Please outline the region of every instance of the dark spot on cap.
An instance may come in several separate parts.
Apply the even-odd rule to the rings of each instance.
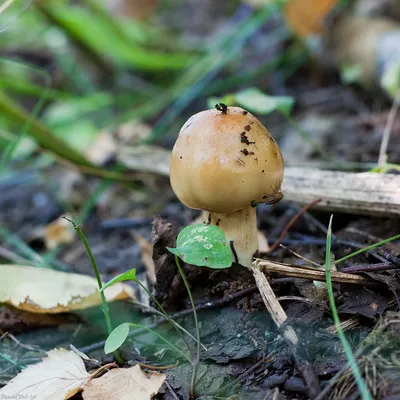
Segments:
[[[180,160],[181,159],[184,157],[180,156]]]
[[[246,132],[243,132],[239,135],[241,135],[241,143],[246,143],[247,145],[254,144],[256,143],[254,142],[249,141],[248,137],[246,136]]]
[[[242,150],[241,149],[241,154],[242,152],[245,156],[250,155],[254,155],[254,152],[249,152],[246,148]]]
[[[243,111],[243,115],[247,115],[249,113],[247,111]]]
[[[247,125],[244,127],[245,131],[250,131],[251,129],[250,125]]]
[[[262,170],[262,173],[266,172],[264,171],[266,170]]]

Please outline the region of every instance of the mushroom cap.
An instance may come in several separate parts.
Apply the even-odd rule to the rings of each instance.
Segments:
[[[228,213],[240,210],[258,203],[267,203],[279,193],[283,178],[284,163],[279,147],[268,131],[255,116],[239,107],[228,107],[226,113],[213,109],[200,112],[192,116],[183,126],[172,151],[170,163],[170,178],[172,189],[183,204],[192,209],[199,209],[217,213]]]

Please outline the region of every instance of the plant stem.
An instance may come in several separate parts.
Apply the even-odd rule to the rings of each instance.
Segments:
[[[8,356],[3,353],[0,353],[0,358],[1,358],[10,363],[16,368],[19,370],[21,370],[26,367],[22,364],[15,361]]]
[[[162,315],[173,325],[177,333],[181,336],[187,347],[189,351],[191,351],[191,347],[182,332],[178,329],[177,324],[174,320],[172,320],[168,314],[162,306],[150,292],[143,283],[136,279],[135,281],[149,296],[156,304],[161,311]]]
[[[175,259],[178,270],[182,278],[187,291],[192,306],[195,323],[195,326],[197,338],[197,348],[196,355],[195,359],[193,363],[193,370],[191,382],[191,398],[195,397],[194,396],[195,390],[195,385],[197,370],[198,365],[200,357],[200,335],[198,319],[196,310],[194,302],[189,285],[182,267],[181,266],[179,261],[179,257],[175,254]]]
[[[186,359],[187,361],[193,365],[195,365],[194,364],[188,355],[187,355],[181,350],[176,346],[155,331],[145,326],[138,324],[132,323],[128,323],[129,325],[130,326],[143,329],[153,334],[170,346],[176,352]]]
[[[98,284],[102,302],[102,310],[105,317],[108,334],[109,334],[113,331],[110,313],[107,301],[106,300],[104,292],[101,290],[103,286],[98,268],[95,259],[81,228],[81,225],[77,225],[71,220],[65,217],[63,217],[73,224],[74,228],[75,229],[84,245],[91,262]],[[115,358],[120,365],[124,365],[124,360],[116,350],[114,353]]]

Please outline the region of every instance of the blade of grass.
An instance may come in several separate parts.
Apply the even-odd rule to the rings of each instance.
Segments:
[[[42,257],[30,247],[22,240],[18,236],[4,228],[0,226],[0,236],[5,242],[10,244],[20,251],[20,255],[21,254],[29,259],[35,266],[47,268],[52,268],[50,264]]]
[[[146,71],[150,70],[179,70],[186,67],[198,57],[191,58],[192,54],[173,53],[165,54],[153,50],[149,50],[138,45],[126,37],[119,28],[116,32],[117,21],[111,22],[111,16],[105,13],[99,16],[99,7],[97,7],[97,15],[86,8],[78,8],[70,5],[66,6],[59,3],[42,1],[34,3],[51,23],[55,25],[67,33],[69,38],[79,47],[89,53],[93,61],[102,66],[104,71],[111,70],[103,55],[107,54],[107,59],[112,59],[125,66],[135,67]]]
[[[2,60],[2,63],[11,64],[12,66],[16,66],[33,71],[42,75],[45,81],[45,86],[42,90],[39,98],[31,113],[25,122],[19,134],[15,138],[15,139],[8,144],[3,152],[2,157],[0,163],[0,176],[12,158],[14,153],[22,139],[27,133],[31,127],[34,120],[38,115],[43,107],[46,100],[48,96],[48,89],[51,84],[51,78],[49,74],[42,69],[26,64],[22,64],[14,61]]]
[[[25,365],[22,364],[16,361],[15,361],[5,354],[4,353],[0,353],[0,358],[8,362],[21,371],[24,367],[25,369]]]
[[[23,126],[28,125],[27,133],[35,139],[41,147],[47,149],[51,152],[74,163],[85,166],[90,166],[91,164],[77,151],[72,148],[64,141],[51,134],[48,128],[38,120],[26,111],[8,96],[4,92],[0,91],[0,112],[9,119]]]
[[[326,284],[328,292],[329,300],[334,322],[338,333],[339,339],[342,345],[350,367],[363,400],[373,400],[363,378],[362,377],[357,363],[341,326],[339,316],[336,308],[331,277],[331,264],[335,262],[331,258],[331,249],[332,227],[332,223],[333,215],[332,215],[329,223],[326,241],[326,256],[325,260],[326,274]]]
[[[0,26],[0,33],[1,33],[5,31],[13,24],[20,19],[25,12],[26,12],[29,7],[31,3],[31,0],[25,0],[24,4],[16,16],[3,26]],[[0,14],[4,11],[12,4],[14,0],[3,3],[1,7],[2,9],[0,13]]]
[[[11,90],[11,91],[23,94],[24,95],[37,97],[41,98],[43,95],[43,91],[46,90],[46,95],[47,99],[56,100],[60,100],[67,99],[71,96],[69,93],[54,89],[47,88],[45,89],[41,86],[34,84],[26,82],[19,82],[14,79],[1,76],[0,79],[0,87]]]
[[[2,4],[0,6],[0,15],[6,10],[10,7],[15,0],[7,0]]]
[[[348,259],[365,252],[376,247],[386,244],[392,241],[400,239],[400,234],[399,234],[389,238],[376,243],[366,247],[358,250],[348,255],[341,258],[336,261],[336,264],[340,263]]]

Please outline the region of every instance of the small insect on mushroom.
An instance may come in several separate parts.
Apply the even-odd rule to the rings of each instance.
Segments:
[[[170,164],[170,179],[173,190],[182,203],[190,208],[203,210],[205,222],[211,213],[210,223],[218,226],[224,233],[228,243],[233,242],[238,262],[243,265],[251,266],[253,255],[258,250],[258,240],[256,218],[256,208],[251,206],[260,203],[275,203],[283,197],[280,189],[283,178],[284,161],[278,146],[275,141],[269,139],[270,134],[254,115],[238,107],[229,107],[219,103],[216,108],[198,113],[191,118],[191,125],[181,130],[173,149]],[[248,150],[243,148],[243,137],[249,146]],[[246,162],[239,157],[243,155]],[[252,158],[258,158],[255,163]]]

